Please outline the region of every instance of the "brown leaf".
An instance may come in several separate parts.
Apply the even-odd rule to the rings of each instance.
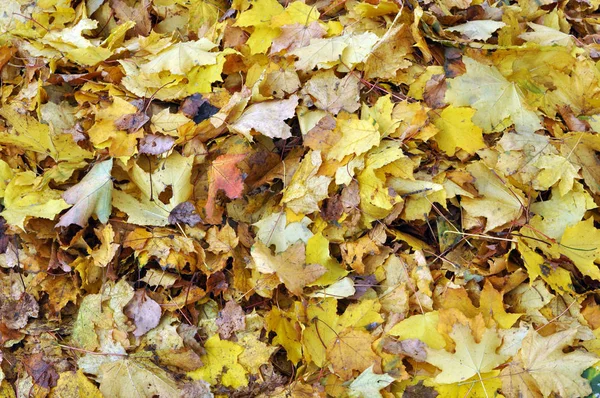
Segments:
[[[196,213],[196,209],[192,202],[186,201],[188,202],[183,202],[176,206],[171,212],[168,218],[168,222],[171,224],[183,223],[193,227],[194,226],[202,221],[201,217]]]
[[[149,116],[142,112],[136,112],[136,113],[124,115],[118,118],[114,123],[115,127],[121,130],[126,130],[130,133],[134,133],[138,130],[150,120]]]
[[[405,390],[403,397],[408,398],[436,398],[439,394],[435,389],[431,387],[427,387],[423,385],[423,381],[421,379],[416,385],[408,386]]]
[[[190,348],[184,348],[175,350],[171,349],[159,350],[155,352],[161,364],[165,366],[169,366],[181,369],[185,371],[191,371],[203,366],[203,362],[201,360],[199,355]]]
[[[230,300],[226,304],[223,310],[220,311],[216,321],[221,339],[228,339],[237,331],[245,329],[246,325],[245,314],[241,306],[234,301]]]
[[[7,229],[6,220],[2,217],[0,217],[0,254],[5,253],[7,249],[9,242],[9,236],[5,234]]]
[[[24,357],[23,363],[27,372],[32,378],[34,383],[46,389],[49,389],[57,385],[57,383],[59,376],[54,367],[43,359],[43,355],[41,352],[36,354]]]
[[[210,384],[205,381],[201,380],[195,380],[197,381],[188,382],[183,385],[181,391],[182,392],[181,397],[209,398],[213,398],[214,396],[210,391]]]
[[[29,318],[38,318],[39,304],[31,294],[23,292],[19,300],[14,300],[10,298],[5,298],[0,309],[0,314],[2,318],[2,322],[10,329],[14,329],[16,330],[24,328],[27,324]]]
[[[580,132],[587,131],[591,130],[589,123],[576,117],[572,110],[570,106],[559,106],[558,110],[565,123],[570,131]]]
[[[278,52],[285,49],[290,51],[296,48],[307,46],[310,42],[310,38],[319,38],[323,37],[326,31],[318,22],[314,21],[307,25],[298,23],[285,25],[281,29],[281,33],[278,37],[274,39],[271,48],[271,54]]]
[[[13,56],[13,55],[19,50],[15,47],[2,46],[1,48],[0,46],[0,70],[8,63]]]
[[[198,124],[203,121],[208,119],[217,113],[218,113],[219,109],[211,104],[206,98],[203,98],[201,94],[195,93],[184,100],[180,107],[180,111],[186,116],[194,120],[195,123]]]
[[[133,332],[134,336],[139,337],[143,335],[158,325],[161,318],[161,308],[159,304],[146,295],[145,289],[140,289],[135,292],[133,297],[129,303],[124,308],[124,312],[128,317],[132,319],[136,327],[135,331]]]
[[[324,200],[321,211],[321,215],[325,221],[331,222],[336,221],[340,218],[343,213],[343,206],[340,195],[337,194],[332,197]]]
[[[150,32],[152,28],[152,23],[149,12],[150,2],[147,0],[134,1],[116,0],[111,0],[111,5],[117,19],[121,22],[134,21],[136,24],[133,30],[133,32],[137,35],[147,36]]]
[[[159,155],[168,151],[172,148],[175,142],[174,138],[170,136],[166,136],[155,134],[147,134],[140,140],[139,145],[139,152],[142,154]]]
[[[434,109],[438,109],[442,108],[446,106],[445,95],[447,87],[444,75],[435,75],[426,83],[423,95],[423,97],[427,105]]]
[[[404,355],[409,356],[413,358],[419,362],[424,362],[427,357],[427,353],[425,350],[426,345],[421,340],[415,339],[408,339],[400,341],[395,340],[387,337],[384,341],[383,350],[388,353],[398,355]]]
[[[211,293],[216,296],[226,291],[229,287],[225,275],[221,270],[212,274],[208,277],[207,284],[207,293]]]

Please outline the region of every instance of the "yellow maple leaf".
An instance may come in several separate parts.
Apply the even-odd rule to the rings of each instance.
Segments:
[[[525,199],[520,191],[516,188],[512,187],[498,176],[482,162],[476,162],[471,164],[466,168],[475,178],[474,184],[481,196],[480,198],[462,198],[461,205],[471,216],[478,217],[485,217],[487,221],[484,230],[486,232],[515,220],[521,215],[525,204]]]
[[[497,392],[502,386],[502,380],[499,369],[474,376],[469,379],[459,383],[447,384],[436,384],[431,380],[427,380],[423,383],[424,385],[434,387],[439,394],[440,397],[455,398],[487,398],[497,396]]]
[[[42,183],[42,177],[36,177],[35,173],[31,171],[17,173],[7,186],[4,193],[4,209],[0,215],[5,218],[8,223],[18,226],[23,230],[25,220],[29,217],[37,217],[49,219],[53,219],[56,215],[70,206],[61,198],[61,192],[53,189]]]
[[[260,242],[256,242],[252,247],[251,254],[256,268],[260,273],[271,274],[276,273],[280,279],[291,293],[300,296],[305,286],[313,282],[327,271],[321,264],[305,264],[305,246],[301,243],[293,245],[283,252],[277,255],[272,255],[270,249]]]
[[[138,109],[130,103],[119,97],[114,97],[112,104],[104,108],[99,106],[96,113],[96,122],[88,131],[91,143],[98,149],[108,148],[111,154],[115,157],[119,157],[126,161],[137,152],[137,140],[143,137],[143,132],[140,130],[132,134],[120,129],[115,125],[115,121],[124,116],[137,113]]]
[[[594,223],[593,216],[584,221],[581,221],[574,225],[567,227],[561,239],[559,249],[561,254],[566,256],[573,261],[573,262],[582,273],[596,280],[600,280],[600,270],[595,262],[600,260],[600,231],[594,227]]]
[[[283,13],[284,9],[276,0],[256,0],[251,2],[251,8],[241,13],[233,26],[248,27],[254,27],[254,30],[250,36],[247,43],[251,51],[251,55],[266,52],[275,38],[280,34],[279,29],[275,26],[271,25],[271,19],[276,16]]]
[[[75,372],[64,372],[60,374],[56,387],[52,388],[49,396],[52,398],[78,398],[82,397],[95,398],[102,398],[102,394],[98,389],[84,374],[80,369]]]
[[[470,154],[474,154],[476,151],[485,147],[482,135],[482,129],[474,124],[471,120],[476,111],[467,107],[460,108],[456,108],[452,106],[448,106],[441,112],[440,117],[433,122],[440,131],[434,138],[442,150],[452,157],[455,153],[457,148],[463,149]]]
[[[506,360],[507,356],[497,354],[496,351],[502,342],[495,329],[486,329],[479,343],[476,343],[471,333],[471,328],[461,324],[455,324],[450,335],[456,344],[455,352],[451,353],[445,350],[435,350],[427,348],[427,357],[426,361],[442,370],[433,380],[435,383],[446,384],[464,382],[477,374],[481,380],[481,374],[492,371]]]
[[[352,115],[343,118],[338,117],[336,128],[337,131],[341,132],[341,137],[331,148],[326,155],[328,159],[342,160],[346,155],[359,155],[366,152],[373,147],[378,145],[380,141],[380,136],[377,125],[374,121],[360,120]]]
[[[502,371],[503,389],[511,398],[522,392],[527,392],[533,396],[550,396],[553,392],[565,397],[586,396],[592,392],[589,382],[580,376],[583,371],[597,362],[599,358],[594,354],[580,350],[576,350],[565,354],[563,350],[572,343],[577,333],[575,328],[569,329],[544,337],[532,328],[523,340],[521,348],[516,357],[516,361]]]
[[[434,349],[440,349],[446,346],[442,334],[438,332],[439,314],[437,311],[433,311],[423,314],[413,315],[395,325],[389,332],[390,335],[395,336],[402,340],[407,339],[419,339],[425,343],[430,347]]]
[[[273,345],[280,345],[285,348],[288,360],[295,364],[302,358],[302,352],[306,349],[303,345],[300,325],[298,321],[304,310],[301,302],[294,302],[289,310],[284,311],[276,307],[272,307],[265,317],[265,322],[266,330],[270,332],[275,332],[276,335],[272,342]]]
[[[195,380],[204,380],[213,385],[220,383],[225,386],[236,388],[247,385],[246,371],[238,361],[238,357],[243,353],[244,348],[236,343],[225,340],[221,340],[218,334],[215,334],[205,341],[204,347],[206,354],[200,357],[204,366],[188,373],[189,377]]]
[[[105,396],[109,396],[117,398],[124,398],[140,396],[147,396],[176,397],[180,396],[179,388],[177,382],[164,370],[153,363],[149,358],[139,357],[130,357],[111,362],[105,363],[100,366],[100,392]]]
[[[317,233],[308,239],[306,246],[306,264],[321,264],[326,269],[325,273],[308,285],[323,286],[332,284],[348,274],[348,272],[345,268],[341,266],[337,260],[331,256],[329,246],[330,243],[328,239],[324,237],[322,233]]]
[[[344,380],[352,379],[353,371],[357,370],[361,372],[373,365],[375,363],[377,368],[381,359],[376,355],[371,346],[375,338],[368,331],[350,328],[347,328],[336,335],[332,342],[327,348],[327,357],[336,374]],[[322,324],[318,327],[323,328]]]
[[[112,159],[106,161],[95,164],[92,168],[79,183],[72,187],[63,194],[63,197],[67,203],[75,205],[68,212],[64,214],[56,225],[58,227],[60,226],[67,227],[71,224],[76,224],[84,227],[92,214],[96,215],[101,223],[107,222],[111,212],[111,196],[113,187],[111,173],[113,163]]]
[[[320,151],[312,151],[307,154],[294,174],[290,182],[283,193],[282,202],[291,210],[297,214],[308,214],[319,211],[319,202],[328,197],[328,188],[332,178],[318,174],[319,168],[322,164],[322,160]]]
[[[541,128],[541,124],[537,115],[528,105],[516,84],[508,81],[495,67],[485,65],[468,57],[462,57],[467,70],[465,74],[448,81],[448,89],[446,93],[446,101],[457,107],[466,106],[472,106],[476,111],[473,117],[473,122],[478,125],[486,132],[491,132],[503,127],[503,121],[509,117],[518,132],[531,133]]]

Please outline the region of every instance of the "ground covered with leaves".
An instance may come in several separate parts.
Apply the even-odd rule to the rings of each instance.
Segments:
[[[5,0],[0,3],[0,327],[0,397],[396,397],[577,397],[600,393],[600,304],[600,228],[600,67],[598,0],[489,2],[480,0],[366,1],[189,0],[41,0],[36,2]]]

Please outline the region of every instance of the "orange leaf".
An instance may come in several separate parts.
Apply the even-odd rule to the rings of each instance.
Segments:
[[[238,198],[241,194],[243,190],[243,177],[241,171],[235,166],[247,156],[244,154],[237,154],[235,155],[223,155],[216,158],[212,163],[208,173],[209,188],[206,206],[206,214],[209,222],[213,221],[215,211],[216,197],[219,190],[223,190],[230,199]],[[216,220],[215,223],[220,221]]]

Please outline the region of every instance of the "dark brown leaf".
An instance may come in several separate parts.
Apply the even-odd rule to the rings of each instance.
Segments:
[[[435,389],[431,387],[427,387],[423,385],[423,381],[421,380],[415,385],[407,387],[403,395],[404,398],[436,398],[439,394]]]
[[[34,383],[46,389],[49,389],[56,386],[59,376],[54,367],[43,359],[43,355],[41,352],[24,358],[24,365],[27,372],[32,378]]]

